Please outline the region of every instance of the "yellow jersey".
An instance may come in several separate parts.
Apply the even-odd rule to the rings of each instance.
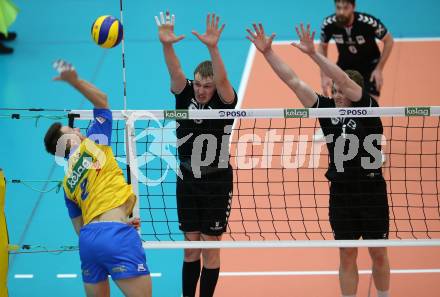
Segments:
[[[73,218],[82,215],[84,224],[87,224],[94,218],[105,212],[123,205],[134,194],[131,186],[126,183],[122,170],[119,168],[110,145],[112,120],[111,113],[108,109],[94,109],[95,120],[88,130],[87,137],[71,155],[68,161],[68,168],[63,183],[63,187],[65,192],[66,204],[69,210],[70,217]],[[91,139],[102,139],[102,135],[106,139],[105,144],[98,144]]]

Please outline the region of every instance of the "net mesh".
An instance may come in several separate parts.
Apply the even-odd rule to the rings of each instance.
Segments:
[[[222,238],[227,241],[258,241],[325,240],[334,239],[329,222],[329,183],[325,176],[328,165],[328,153],[325,141],[315,135],[319,125],[317,117],[345,116],[339,109],[329,110],[313,114],[311,110],[292,118],[287,118],[290,110],[264,111],[248,110],[230,116],[236,118],[230,142],[230,161],[234,171],[232,204],[227,231]],[[427,108],[429,114],[423,113],[424,109],[398,108],[370,109],[366,116],[381,115],[384,131],[383,148],[385,159],[381,169],[387,184],[390,217],[390,239],[440,239],[439,165],[440,159],[440,122],[436,107]],[[132,117],[131,123],[134,133],[131,137],[137,149],[135,164],[131,164],[131,170],[136,172],[134,181],[140,200],[139,211],[142,223],[142,238],[146,241],[180,241],[184,239],[178,225],[176,202],[176,186],[178,167],[176,128],[177,110],[171,116],[165,111],[155,111],[146,115]],[[127,118],[115,116],[113,127],[113,150],[126,175],[126,162],[125,125]],[[221,111],[209,112],[194,111],[182,116],[189,118],[218,118],[226,116]],[[74,111],[80,117],[75,120],[75,126],[86,129],[91,118],[90,111]]]

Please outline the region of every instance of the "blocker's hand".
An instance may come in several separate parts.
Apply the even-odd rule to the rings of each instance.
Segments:
[[[226,24],[222,24],[220,28],[219,27],[220,18],[213,13],[212,14],[208,14],[206,20],[206,31],[204,34],[200,34],[197,32],[193,30],[192,33],[193,34],[203,43],[209,48],[212,48],[217,46],[218,42]]]
[[[166,11],[165,16],[164,18],[164,12],[160,12],[160,20],[158,16],[155,16],[155,20],[159,30],[159,40],[164,44],[172,44],[178,42],[186,37],[183,35],[176,36],[174,31],[175,19],[175,14],[171,15],[169,11]]]

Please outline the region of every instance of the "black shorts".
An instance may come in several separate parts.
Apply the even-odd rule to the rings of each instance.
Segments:
[[[330,223],[336,240],[354,240],[362,238],[365,239],[387,239],[389,231],[389,213],[386,184],[385,180],[381,177],[370,178],[366,177],[361,180],[357,180],[352,182],[331,182],[330,191],[330,204],[329,213]]]
[[[198,231],[207,235],[218,236],[226,231],[228,219],[230,214],[232,197],[233,183],[233,172],[231,167],[223,169],[216,168],[211,172],[203,172],[200,178],[194,177],[192,173],[181,166],[183,180],[178,177],[176,191],[179,226],[180,230],[184,232],[194,232]]]
[[[375,80],[374,79],[371,83],[370,79],[372,72],[367,73],[363,74],[364,78],[364,88],[368,93],[369,94],[375,97],[380,97],[380,92],[377,88]]]

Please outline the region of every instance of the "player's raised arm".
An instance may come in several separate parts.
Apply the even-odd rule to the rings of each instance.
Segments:
[[[305,82],[301,80],[293,70],[284,62],[280,58],[272,49],[272,42],[276,34],[269,36],[265,35],[263,24],[253,24],[254,31],[247,29],[248,34],[247,37],[263,55],[271,67],[278,76],[298,97],[302,104],[306,107],[311,107],[316,103],[317,97],[316,93]]]
[[[66,82],[76,89],[82,94],[93,104],[95,108],[109,108],[108,103],[107,95],[100,90],[95,86],[89,82],[80,78],[79,77],[75,69],[71,66],[66,69],[62,70],[58,76],[53,79],[56,81],[62,81]]]
[[[334,81],[342,90],[349,100],[355,102],[360,100],[362,96],[362,88],[352,80],[349,77],[341,68],[324,56],[316,51],[315,46],[313,41],[314,39],[315,32],[311,32],[310,25],[305,28],[303,24],[301,24],[300,27],[295,27],[300,41],[299,43],[292,43],[292,45],[311,57],[314,62],[319,66],[322,71]]]
[[[181,67],[179,60],[173,48],[173,44],[178,42],[186,36],[182,35],[176,36],[174,30],[175,20],[175,16],[171,15],[169,11],[166,11],[165,14],[162,12],[160,12],[160,17],[155,16],[156,23],[158,27],[159,39],[162,44],[164,57],[171,80],[171,91],[176,94],[178,94],[182,92],[186,85],[186,78]]]
[[[211,58],[214,76],[213,76],[217,91],[224,102],[230,104],[234,102],[235,97],[235,93],[231,84],[227,76],[226,68],[225,67],[218,47],[218,43],[221,35],[226,24],[219,26],[220,18],[214,14],[208,14],[206,21],[206,31],[203,35],[195,31],[192,32],[202,43],[206,45],[209,51]]]

